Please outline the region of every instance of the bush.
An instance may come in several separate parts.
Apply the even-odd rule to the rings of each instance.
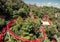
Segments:
[[[0,26],[1,26],[5,25],[5,19],[0,18]]]

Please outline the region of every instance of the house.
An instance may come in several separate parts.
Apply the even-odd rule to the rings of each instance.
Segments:
[[[55,13],[55,14],[56,19],[59,15],[60,17],[60,13],[58,12],[59,13]]]
[[[42,25],[49,25],[51,24],[47,21],[43,21],[42,19],[41,23],[42,21]]]
[[[50,21],[51,22],[47,13],[46,15],[44,15],[42,22],[41,20],[42,25],[50,25]]]

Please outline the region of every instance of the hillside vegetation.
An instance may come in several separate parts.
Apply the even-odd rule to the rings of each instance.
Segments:
[[[43,6],[43,7],[40,6],[39,8],[38,6],[35,5],[32,5],[30,4],[28,5],[28,4],[26,4],[24,1],[21,0],[0,0],[0,28],[2,28],[5,27],[5,25],[7,25],[7,23],[10,20],[17,17],[18,19],[16,21],[13,22],[15,23],[15,26],[12,26],[11,29],[14,33],[18,34],[18,35],[28,39],[31,39],[32,40],[32,39],[35,39],[43,36],[41,34],[39,34],[39,27],[41,26],[41,20],[42,20],[45,14],[48,14],[49,18],[51,21],[52,24],[51,24],[51,27],[50,28],[47,28],[46,26],[44,26],[45,31],[46,29],[47,37],[46,40],[43,41],[44,42],[45,41],[45,42],[50,42],[51,41],[51,37],[54,37],[56,40],[58,37],[60,37],[60,9],[52,6],[51,7],[48,7],[48,6]],[[3,40],[4,42],[19,42],[20,41],[11,36],[11,35],[7,36],[9,34],[6,32],[5,36],[4,36],[4,40]],[[37,23],[35,21],[32,21],[30,19],[29,13],[31,11],[33,12],[34,17],[37,17],[38,19],[37,19]],[[10,36],[10,39],[9,39],[9,36]],[[22,20],[25,19],[25,20]],[[0,32],[2,29],[1,29]],[[33,32],[30,32],[33,31]],[[20,32],[20,33],[17,32]],[[36,36],[39,35],[39,36]],[[19,28],[17,29],[17,28]],[[33,28],[35,28],[33,29]],[[47,29],[49,29],[47,30]],[[56,31],[56,30],[58,30]],[[57,31],[59,31],[57,32]],[[20,33],[22,33],[20,34]],[[25,34],[27,34],[25,35]],[[26,24],[27,23],[27,24]],[[23,34],[24,33],[24,34]],[[27,35],[27,36],[26,36]],[[57,37],[56,36],[57,36]],[[47,41],[48,40],[48,41]],[[22,41],[21,42],[22,42]]]

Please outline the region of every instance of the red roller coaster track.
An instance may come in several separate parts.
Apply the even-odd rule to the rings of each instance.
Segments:
[[[29,40],[21,37],[17,35],[13,32],[10,30],[10,28],[14,22],[14,20],[18,19],[17,18],[13,18],[15,19],[10,19],[12,20],[8,21],[7,26],[3,28],[3,29],[0,33],[0,42],[2,42],[4,34],[6,30],[10,33],[10,35],[19,40],[26,42],[41,42],[45,39],[46,35],[44,28],[42,28],[41,27],[40,32],[43,33],[43,37],[42,38],[38,38],[34,40]]]
[[[0,42],[2,42],[4,34],[7,29],[5,26],[2,31],[0,33]]]
[[[44,29],[40,29],[43,31],[40,32],[44,33],[44,36],[42,38],[34,39],[36,40],[31,40],[25,39],[17,35],[13,32],[10,30],[11,25],[15,22],[13,21],[17,19],[16,18],[11,20],[7,23],[7,30],[10,34],[11,35],[15,38],[22,41],[27,42],[40,42],[41,40],[41,42],[45,39],[46,35],[45,30]]]

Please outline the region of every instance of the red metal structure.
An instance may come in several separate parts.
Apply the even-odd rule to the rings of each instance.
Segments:
[[[10,20],[7,24],[7,30],[10,34],[11,35],[15,38],[22,41],[27,42],[41,42],[45,39],[46,35],[44,28],[41,28],[40,32],[43,33],[44,36],[42,38],[38,38],[34,40],[31,40],[25,39],[17,35],[13,32],[10,30],[10,28],[14,22],[14,20],[18,19],[17,18]]]
[[[13,32],[10,30],[10,28],[14,22],[14,20],[18,19],[17,18],[13,18],[15,19],[10,19],[12,20],[8,21],[7,26],[3,28],[3,29],[0,33],[0,42],[4,42],[2,41],[3,39],[3,37],[6,30],[8,31],[6,32],[9,32],[11,36],[13,36],[15,38],[24,42],[42,42],[45,38],[46,37],[46,33],[43,27],[42,29],[41,27],[40,32],[43,33],[43,37],[42,38],[38,38],[34,40],[29,40],[21,37],[17,35]],[[51,41],[54,42],[54,41],[55,40]],[[47,15],[46,14],[46,16],[47,16]],[[45,17],[45,19],[46,19],[46,18]]]
[[[0,33],[0,42],[4,42],[3,41],[4,34],[7,29],[5,26],[2,31]]]
[[[3,42],[3,39],[5,31],[7,30],[10,34],[11,35],[17,39],[25,42],[41,42],[45,39],[46,35],[45,31],[43,30],[45,29],[41,29],[41,32],[45,35],[41,38],[39,38],[34,40],[30,40],[22,38],[14,33],[14,32],[11,31],[10,28],[14,22],[14,20],[18,19],[17,18],[13,18],[15,19],[11,19],[9,22],[8,20],[7,27],[4,27],[0,33],[0,42]],[[5,18],[4,16],[0,16],[0,18],[6,19]]]
[[[1,32],[0,30],[0,42],[3,42],[3,38],[4,34],[7,29],[5,26],[2,30]],[[5,16],[0,16],[0,18],[5,19]]]

